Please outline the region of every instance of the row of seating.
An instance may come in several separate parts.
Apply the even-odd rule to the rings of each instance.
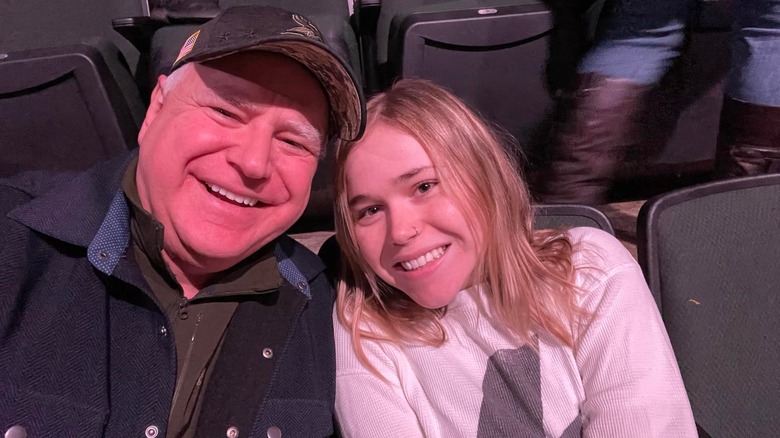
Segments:
[[[773,437],[780,426],[780,373],[776,370],[780,359],[780,199],[780,174],[712,182],[674,191],[651,198],[642,206],[638,219],[638,257],[653,295],[658,305],[676,355],[690,400],[700,437]],[[593,207],[578,205],[535,205],[535,227],[552,228],[586,226],[614,233],[613,229],[605,215]],[[334,236],[322,245],[319,254],[333,271],[338,271],[339,249]]]
[[[109,1],[77,0],[56,6],[42,0],[11,0],[0,3],[0,51],[17,61],[0,63],[2,78],[20,75],[14,69],[23,58],[47,56],[51,53],[14,54],[21,50],[48,48],[68,44],[87,44],[97,46],[112,74],[108,81],[118,82],[131,109],[143,105],[158,75],[164,73],[194,26],[214,16],[220,8],[249,3],[274,4],[309,15],[321,29],[325,37],[361,73],[368,94],[383,89],[398,78],[414,76],[429,78],[450,88],[490,120],[496,122],[518,138],[532,167],[541,162],[551,122],[552,94],[571,83],[576,62],[593,36],[605,0],[586,0],[577,11],[551,7],[539,0],[356,0],[352,9],[347,0],[306,1],[242,0],[115,0]],[[728,63],[728,21],[718,15],[717,1],[702,1],[691,14],[692,28],[687,52],[653,96],[644,127],[643,144],[638,145],[625,171],[638,175],[658,171],[665,165],[711,163],[714,154],[723,79]],[[38,84],[25,83],[14,89],[6,85],[0,96],[1,115],[13,114],[14,96],[32,94],[55,85],[41,78]]]

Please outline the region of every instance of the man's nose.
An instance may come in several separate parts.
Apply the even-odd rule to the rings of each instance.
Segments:
[[[268,177],[271,171],[271,165],[273,141],[273,135],[266,129],[247,129],[234,139],[235,144],[227,151],[227,159],[230,164],[239,170],[242,175],[250,179],[260,180]]]

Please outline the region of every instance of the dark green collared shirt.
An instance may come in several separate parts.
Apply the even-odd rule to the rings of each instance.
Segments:
[[[185,298],[178,282],[165,263],[162,256],[164,228],[154,217],[141,206],[135,179],[137,164],[137,158],[128,167],[123,180],[123,190],[130,204],[132,244],[133,254],[160,307],[165,312],[176,347],[177,363],[177,382],[171,407],[166,437],[171,438],[194,437],[204,393],[220,351],[226,329],[239,303],[249,296],[277,290],[282,281],[274,254],[274,243],[270,244],[232,268],[219,274],[212,284],[202,289],[191,299]]]

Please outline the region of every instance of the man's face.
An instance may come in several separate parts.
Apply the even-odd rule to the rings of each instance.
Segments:
[[[152,101],[139,135],[140,154],[136,176],[139,196],[143,206],[165,226],[164,256],[187,275],[207,275],[231,267],[286,231],[302,214],[309,198],[312,180],[327,130],[327,100],[319,84],[309,72],[289,58],[268,52],[245,52],[187,68],[176,83],[164,93],[166,78],[162,78],[152,96]]]

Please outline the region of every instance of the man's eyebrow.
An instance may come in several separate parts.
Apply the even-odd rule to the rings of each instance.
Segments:
[[[215,86],[207,89],[210,94],[217,99],[222,100],[233,106],[244,110],[251,111],[257,109],[258,105],[245,97],[240,93],[236,93],[227,87]],[[308,122],[293,120],[287,120],[287,127],[294,133],[301,136],[307,140],[320,147],[324,146],[324,134]]]
[[[240,93],[235,92],[229,88],[217,85],[215,86],[206,88],[213,98],[224,101],[237,108],[245,110],[252,110],[256,108],[256,104],[248,99]]]
[[[295,134],[303,137],[307,140],[319,146],[323,146],[324,142],[324,137],[322,132],[321,132],[310,123],[296,120],[288,120],[287,123],[288,129],[292,130]]]

